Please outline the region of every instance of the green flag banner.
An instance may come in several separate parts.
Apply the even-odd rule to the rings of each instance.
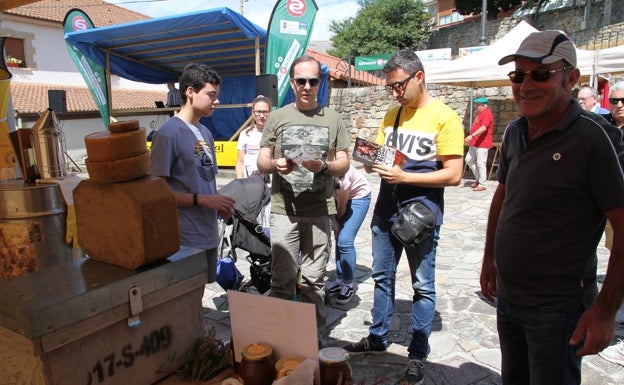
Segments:
[[[355,70],[381,70],[385,65],[390,58],[392,54],[381,54],[383,55],[371,56],[359,56],[355,58]]]
[[[280,107],[289,88],[289,74],[292,62],[306,51],[311,34],[315,17],[318,7],[314,0],[278,0],[274,8],[269,22],[265,62],[265,73],[277,75],[278,99],[275,104]]]
[[[82,75],[92,95],[97,106],[105,126],[108,130],[110,120],[109,103],[110,99],[108,93],[106,85],[106,80],[104,68],[87,57],[68,42],[66,42],[69,54]],[[94,28],[92,21],[81,9],[69,9],[64,19],[63,24],[65,33],[84,30]]]

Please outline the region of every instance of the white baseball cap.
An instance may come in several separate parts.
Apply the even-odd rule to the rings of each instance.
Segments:
[[[547,30],[532,33],[525,38],[519,47],[516,53],[506,56],[499,60],[498,64],[503,65],[520,58],[524,58],[537,63],[544,64],[551,64],[561,60],[565,61],[571,66],[576,67],[577,62],[576,49],[573,43],[564,32],[557,30]]]

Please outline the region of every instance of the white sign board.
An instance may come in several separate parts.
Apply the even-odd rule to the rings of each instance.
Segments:
[[[439,49],[421,50],[415,52],[421,61],[448,60],[452,60],[451,53],[451,48],[443,48]]]
[[[232,333],[232,340],[236,361],[241,362],[241,352],[247,345],[260,342],[271,346],[273,350],[273,357],[275,361],[285,357],[292,356],[318,361],[318,338],[315,305],[308,303],[298,302],[235,291],[228,291],[228,300],[230,308],[230,317]],[[315,381],[320,377],[316,372]]]

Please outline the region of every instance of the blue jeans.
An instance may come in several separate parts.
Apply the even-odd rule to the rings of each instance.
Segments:
[[[580,346],[570,346],[568,343],[581,315],[581,309],[575,313],[568,313],[551,309],[537,308],[527,308],[508,304],[500,296],[497,300],[497,325],[502,357],[502,380],[504,385],[577,385],[581,383],[581,358],[576,356],[576,351]]]
[[[369,338],[375,344],[388,345],[388,336],[394,309],[396,274],[398,264],[404,248],[391,232],[389,222],[379,220],[374,217],[371,224],[373,261],[372,272],[372,277],[375,283],[374,292],[374,300],[372,313],[373,319],[369,331]],[[408,356],[412,359],[425,359],[429,352],[429,345],[428,340],[434,315],[436,298],[435,287],[435,259],[439,236],[440,226],[435,226],[430,236],[415,248],[405,250],[409,265],[414,293],[412,301],[412,337],[408,350]]]
[[[336,244],[335,256],[336,262],[336,272],[337,278],[346,284],[351,284],[353,280],[356,267],[356,251],[354,243],[355,238],[366,215],[371,201],[371,195],[369,194],[363,198],[348,200],[346,207],[346,211],[339,224],[339,232]]]

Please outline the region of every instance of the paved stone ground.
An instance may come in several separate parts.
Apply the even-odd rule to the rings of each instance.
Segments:
[[[487,215],[491,198],[496,185],[495,181],[488,182],[488,191],[474,193],[468,186],[471,180],[464,180],[460,187],[447,188],[445,195],[445,222],[442,228],[436,266],[437,304],[430,342],[431,350],[427,366],[426,385],[487,385],[501,384],[500,371],[500,354],[496,329],[494,305],[480,296],[479,277]],[[356,240],[357,253],[357,293],[348,305],[331,304],[327,306],[328,337],[323,341],[325,346],[341,346],[366,336],[371,318],[373,282],[369,274],[372,262],[369,225],[379,183],[375,174],[367,175],[374,189],[371,208]],[[391,344],[386,355],[352,357],[350,361],[354,379],[362,384],[399,384],[407,359],[407,347],[409,340],[411,299],[412,293],[407,262],[403,259],[400,263],[397,280],[396,311],[392,324]],[[229,315],[226,294],[216,283],[206,286],[203,302],[206,326],[216,325],[218,336],[225,340],[230,338]],[[624,367],[606,361],[596,355],[583,359],[583,385],[615,385],[624,383]],[[599,275],[604,275],[608,259],[607,249],[599,246]],[[244,274],[249,275],[248,263],[241,257],[237,265]],[[219,179],[219,185],[227,184],[232,173],[224,171]],[[335,278],[335,263],[333,259],[328,267],[328,279]],[[624,328],[618,328],[613,343],[624,338]]]

